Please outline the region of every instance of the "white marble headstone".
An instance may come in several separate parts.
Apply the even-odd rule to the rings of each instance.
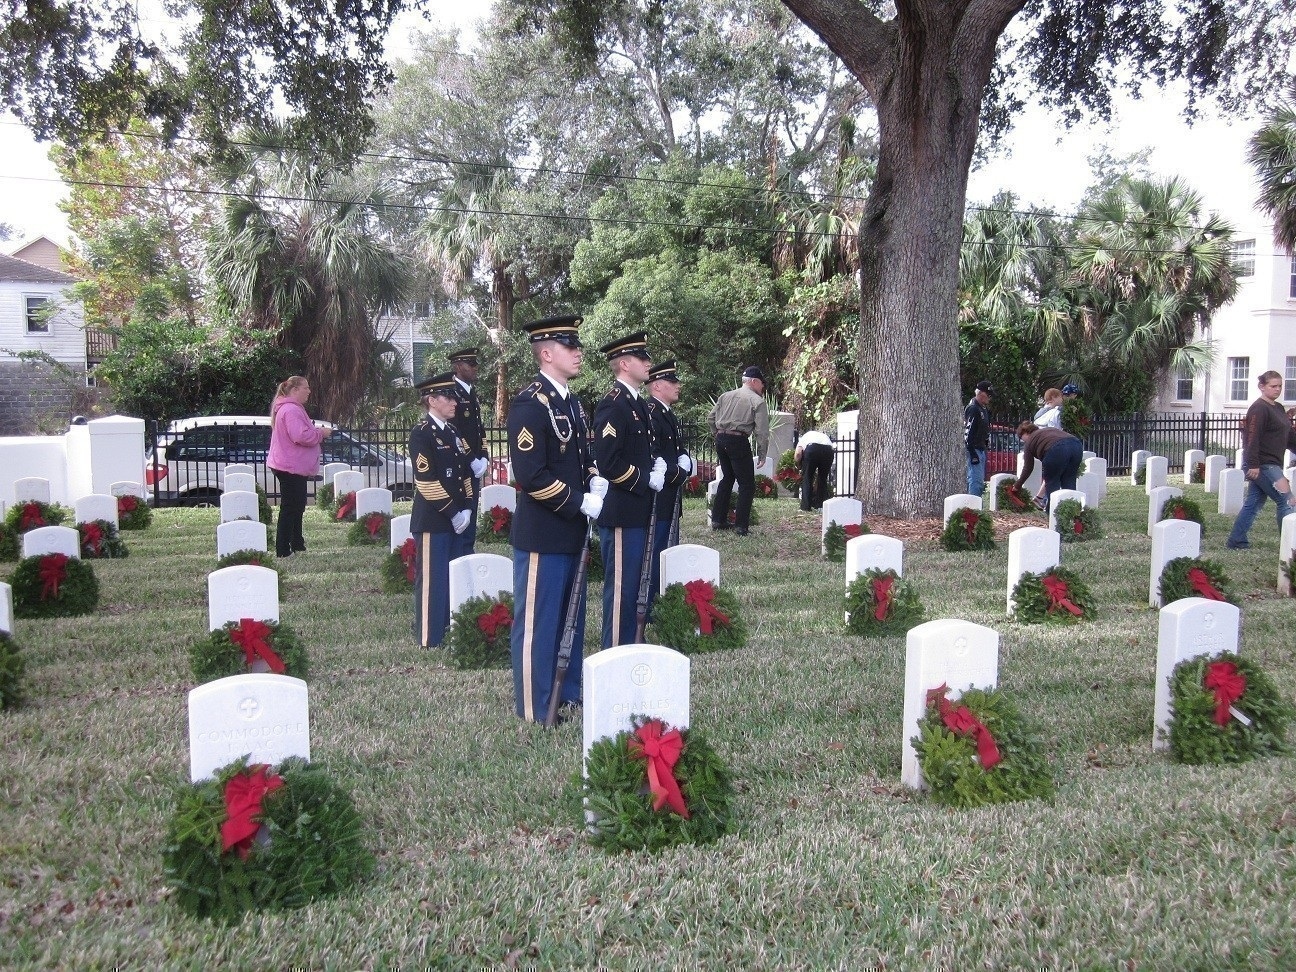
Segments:
[[[1152,536],[1152,527],[1163,519],[1163,510],[1166,503],[1173,498],[1179,498],[1183,496],[1183,489],[1167,485],[1154,488],[1149,494],[1147,530],[1148,536]]]
[[[405,540],[411,537],[410,525],[411,519],[411,514],[403,514],[392,519],[390,526],[390,551],[394,552],[402,547]]]
[[[371,487],[358,490],[356,494],[356,518],[360,519],[370,513],[375,512],[391,515],[393,506],[393,495],[391,490],[381,487]]]
[[[1241,511],[1247,487],[1245,472],[1240,468],[1229,468],[1221,471],[1218,482],[1218,495],[1217,512],[1222,515],[1235,516]]]
[[[630,644],[603,650],[585,659],[583,675],[583,756],[587,756],[592,745],[599,740],[630,729],[632,716],[641,715],[658,718],[673,728],[688,728],[690,715],[690,657],[663,646],[644,644]]]
[[[348,469],[337,473],[333,480],[335,501],[340,505],[342,498],[348,494],[357,492],[364,487],[364,477],[362,473]]]
[[[477,553],[458,557],[449,563],[449,598],[451,615],[467,600],[485,595],[496,597],[502,592],[513,592],[513,566],[511,558],[491,553]]]
[[[250,464],[244,463],[229,463],[224,468],[224,472],[225,476],[234,475],[247,475],[255,477],[256,471],[254,467]],[[232,489],[237,487],[226,486],[225,489]]]
[[[698,544],[678,544],[659,553],[659,592],[664,592],[671,583],[685,584],[694,580],[704,580],[718,586],[720,582],[720,555],[718,550]]]
[[[1149,602],[1152,607],[1161,607],[1160,578],[1166,564],[1172,560],[1183,557],[1200,557],[1201,526],[1193,521],[1172,519],[1159,522],[1153,526],[1150,572]]]
[[[249,618],[262,621],[279,621],[278,573],[273,569],[252,565],[236,565],[208,573],[209,630],[217,630],[229,622]]]
[[[1133,451],[1131,455],[1130,476],[1130,481],[1131,485],[1137,485],[1137,476],[1140,470],[1144,468],[1147,460],[1151,455],[1150,451],[1141,449]]]
[[[255,476],[249,473],[231,473],[227,468],[223,477],[223,489],[227,492],[255,492],[256,488]]]
[[[219,524],[216,533],[218,559],[239,551],[268,551],[268,533],[266,525],[259,521],[238,520]]]
[[[1024,573],[1042,574],[1060,564],[1060,535],[1056,530],[1037,527],[1026,527],[1012,531],[1009,536],[1009,547],[1006,594],[1006,610],[1010,617],[1015,615],[1015,602],[1013,598],[1013,591]]]
[[[1277,590],[1281,595],[1291,596],[1291,585],[1286,572],[1286,565],[1291,559],[1296,558],[1296,513],[1283,519],[1280,533],[1279,556],[1279,566]]]
[[[999,488],[1005,483],[1012,483],[1016,477],[1007,473],[999,473],[990,477],[987,488],[986,507],[989,511],[997,511]]]
[[[0,630],[12,635],[14,616],[13,610],[12,587],[8,583],[0,582]]]
[[[852,497],[835,497],[826,500],[822,506],[821,523],[821,552],[826,553],[826,548],[823,544],[823,539],[830,525],[834,522],[843,527],[849,524],[862,524],[862,504],[859,500]]]
[[[1205,468],[1204,489],[1206,493],[1214,493],[1218,491],[1220,475],[1229,466],[1227,457],[1220,455],[1210,455],[1205,458]]]
[[[1144,487],[1146,495],[1151,495],[1151,490],[1168,484],[1168,460],[1165,456],[1148,456],[1146,463],[1146,474]]]
[[[197,782],[211,778],[220,768],[246,755],[250,764],[262,763],[275,764],[295,755],[310,760],[308,688],[305,682],[294,677],[264,673],[250,673],[231,676],[206,683],[190,691],[188,701],[191,782]]]
[[[763,461],[754,469],[755,475],[762,475],[772,479],[777,469],[777,465],[773,457],[764,457]]]
[[[1084,507],[1089,508],[1096,508],[1102,503],[1103,481],[1096,474],[1086,472],[1077,476],[1076,488],[1084,497]]]
[[[861,574],[868,570],[894,570],[898,575],[903,576],[904,543],[898,539],[878,534],[867,534],[848,540],[846,545],[845,560],[847,588]]]
[[[76,500],[74,504],[74,522],[78,524],[100,520],[106,521],[115,526],[120,522],[118,516],[117,497],[106,494],[89,494]]]
[[[334,484],[335,477],[338,473],[345,472],[350,470],[350,466],[345,463],[334,462],[326,464],[322,468],[323,483],[327,485]]]
[[[514,487],[500,484],[494,484],[483,487],[480,499],[480,510],[487,511],[497,506],[502,507],[512,512],[516,512],[517,498],[517,492]]]
[[[942,523],[948,522],[950,516],[956,511],[966,508],[975,510],[979,512],[983,510],[983,500],[981,496],[965,493],[949,495],[944,499]]]
[[[1028,495],[1033,496],[1039,492],[1042,484],[1042,464],[1037,460],[1034,464],[1030,475],[1022,484],[1022,488]],[[1019,479],[1025,463],[1025,452],[1018,451],[1017,456],[1016,472]]]
[[[229,522],[240,519],[259,520],[259,500],[256,492],[246,491],[236,491],[234,492],[223,492],[220,497],[221,522]]]
[[[1056,509],[1062,503],[1069,500],[1074,500],[1080,503],[1082,507],[1088,507],[1086,494],[1080,490],[1059,489],[1054,491],[1050,501],[1048,516],[1049,530],[1056,530]]]
[[[112,483],[109,487],[109,493],[115,497],[120,497],[129,495],[137,497],[142,501],[148,500],[145,488],[141,483],[129,481],[120,481]]]
[[[999,635],[992,629],[959,619],[937,619],[914,627],[907,633],[905,683],[902,723],[902,783],[912,788],[921,788],[922,780],[917,753],[910,742],[917,734],[919,721],[925,713],[927,692],[946,684],[950,688],[949,698],[953,701],[969,688],[993,689],[997,683]]]
[[[1093,505],[1097,505],[1106,499],[1108,488],[1108,461],[1102,457],[1094,457],[1086,462],[1083,468],[1086,474],[1094,476],[1098,479],[1099,490],[1097,500]]]
[[[1206,455],[1204,451],[1199,449],[1190,449],[1185,451],[1184,458],[1183,481],[1184,485],[1189,485],[1193,483],[1193,477],[1197,464],[1205,462]]]
[[[1226,651],[1237,653],[1239,634],[1240,610],[1232,604],[1198,597],[1180,599],[1160,610],[1154,697],[1153,749],[1159,751],[1169,749],[1169,741],[1161,736],[1168,727],[1171,712],[1169,676],[1178,663],[1202,655],[1214,656]]]
[[[34,501],[49,504],[51,500],[50,484],[48,479],[37,477],[25,477],[14,481],[14,489],[15,505],[20,505],[30,501]]]
[[[1233,466],[1233,467],[1241,469],[1244,464],[1244,448],[1239,447],[1235,452]]]
[[[47,526],[33,529],[22,535],[22,554],[24,558],[55,553],[62,553],[73,558],[80,559],[80,536],[78,530],[63,526]]]
[[[1092,458],[1097,458],[1097,453],[1090,450],[1082,450],[1082,465]]]

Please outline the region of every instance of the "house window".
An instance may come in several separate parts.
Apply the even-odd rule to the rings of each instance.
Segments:
[[[1235,241],[1232,247],[1232,261],[1236,275],[1240,278],[1253,276],[1255,272],[1255,239]]]
[[[1283,399],[1287,401],[1296,401],[1296,357],[1288,356],[1285,360],[1285,381],[1284,386]]]
[[[418,319],[427,319],[430,315],[430,301],[419,301],[414,304],[413,318]]]
[[[48,334],[50,330],[49,321],[49,314],[51,310],[49,298],[43,297],[27,296],[25,302],[26,330],[28,334]]]
[[[1249,357],[1228,358],[1229,380],[1229,401],[1247,401],[1249,396],[1250,386],[1249,374],[1250,366],[1250,361]]]
[[[1175,401],[1191,401],[1193,397],[1193,377],[1186,366],[1181,366],[1175,372]]]

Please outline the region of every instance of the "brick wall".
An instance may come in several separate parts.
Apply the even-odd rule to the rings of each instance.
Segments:
[[[13,362],[0,362],[0,436],[25,435],[39,433],[57,433],[65,431],[72,414],[74,393],[65,377],[61,377],[49,366],[37,363]]]

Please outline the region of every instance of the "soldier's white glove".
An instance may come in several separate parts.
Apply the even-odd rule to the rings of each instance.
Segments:
[[[591,519],[595,519],[600,515],[603,505],[603,501],[602,497],[592,492],[584,493],[581,505],[581,512]]]
[[[654,461],[651,472],[664,474],[666,470],[666,466],[664,458],[659,456]]]
[[[590,478],[589,487],[589,492],[601,499],[606,496],[609,488],[609,484],[607,480],[600,476],[594,476]]]
[[[687,474],[691,474],[693,470],[693,462],[690,456],[686,454],[681,454],[677,460],[678,465],[681,470]]]
[[[488,458],[481,457],[476,459],[472,460],[471,465],[473,476],[478,479],[481,479],[489,466]]]
[[[652,491],[660,491],[664,488],[665,480],[665,473],[654,469],[649,476],[649,486]]]
[[[465,509],[456,514],[451,521],[455,534],[462,534],[470,524],[473,512],[469,509]]]

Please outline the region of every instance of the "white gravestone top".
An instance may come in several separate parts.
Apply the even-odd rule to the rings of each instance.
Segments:
[[[756,465],[754,471],[755,475],[762,475],[772,479],[777,469],[775,460],[771,457],[765,457],[763,461]]]
[[[1083,508],[1088,506],[1086,494],[1079,490],[1058,489],[1054,491],[1050,501],[1048,516],[1049,530],[1056,530],[1056,509],[1061,503],[1071,500],[1078,501]]]
[[[255,476],[256,470],[252,465],[245,463],[229,463],[224,468],[224,472],[226,476],[233,474]]]
[[[1148,456],[1146,463],[1146,472],[1144,488],[1147,495],[1151,495],[1151,490],[1168,484],[1168,460],[1165,456]]]
[[[106,494],[87,494],[74,502],[74,522],[78,524],[100,520],[106,521],[115,526],[119,523],[118,514],[117,497]]]
[[[1023,489],[1030,497],[1038,494],[1042,484],[1042,463],[1037,460],[1034,465],[1031,474],[1022,484]],[[1016,468],[1019,479],[1025,461],[1025,452],[1018,451]]]
[[[256,481],[254,475],[247,473],[231,473],[227,468],[223,477],[223,490],[229,492],[256,492]]]
[[[1106,499],[1108,486],[1107,482],[1108,476],[1108,463],[1106,459],[1101,457],[1096,457],[1087,461],[1084,467],[1086,473],[1098,477],[1099,487],[1098,500],[1096,505]]]
[[[1130,481],[1131,485],[1137,485],[1137,476],[1140,470],[1144,468],[1147,460],[1151,455],[1150,451],[1141,449],[1133,451],[1131,455],[1130,476]]]
[[[251,491],[227,491],[220,495],[221,522],[229,522],[240,519],[259,520],[259,500],[257,494]]]
[[[191,782],[197,782],[211,778],[217,770],[245,755],[250,764],[262,763],[277,764],[291,756],[310,759],[308,690],[305,682],[294,677],[263,673],[252,673],[232,676],[209,682],[190,691],[188,701]]]
[[[1183,557],[1200,557],[1201,526],[1193,521],[1171,519],[1157,523],[1153,528],[1150,571],[1149,604],[1153,607],[1161,607],[1160,576],[1169,561]]]
[[[993,629],[958,619],[938,619],[916,626],[907,633],[905,680],[902,725],[902,782],[913,789],[923,786],[918,756],[910,741],[918,732],[918,721],[925,715],[927,691],[948,684],[951,702],[969,688],[993,689],[997,683],[999,635]]]
[[[1005,473],[999,473],[990,477],[988,484],[988,488],[986,502],[986,508],[990,511],[996,511],[999,509],[998,504],[998,498],[999,488],[1005,483],[1012,483],[1017,478],[1011,474]]]
[[[1227,457],[1220,455],[1210,455],[1205,458],[1205,467],[1204,488],[1206,493],[1214,493],[1218,492],[1220,474],[1229,466]]]
[[[1183,497],[1183,489],[1167,485],[1157,487],[1149,492],[1147,534],[1151,537],[1153,526],[1164,518],[1163,513],[1164,506],[1170,499]]]
[[[1154,698],[1153,750],[1160,751],[1169,749],[1168,740],[1162,737],[1162,731],[1167,730],[1171,712],[1169,679],[1174,667],[1182,661],[1202,655],[1214,656],[1226,651],[1236,653],[1239,635],[1240,610],[1232,604],[1198,597],[1180,599],[1160,610]]]
[[[898,539],[878,534],[868,534],[848,539],[845,550],[845,578],[847,587],[860,575],[869,569],[894,570],[898,575],[903,576],[904,543]]]
[[[965,493],[949,495],[944,500],[942,523],[947,523],[950,517],[955,511],[967,508],[980,512],[983,508],[983,497]]]
[[[476,553],[453,559],[449,565],[449,598],[451,615],[458,610],[467,599],[486,595],[497,597],[502,592],[513,592],[513,564],[511,558],[489,553]]]
[[[1097,458],[1097,454],[1090,450],[1082,450],[1082,464],[1093,458]]]
[[[1198,449],[1190,449],[1185,451],[1184,456],[1183,481],[1184,486],[1193,484],[1193,478],[1198,463],[1204,463],[1206,456],[1205,451]]]
[[[1009,616],[1015,615],[1014,589],[1024,573],[1042,574],[1060,564],[1060,534],[1054,530],[1037,527],[1028,527],[1015,530],[1009,535],[1009,552],[1008,556],[1006,609]]]
[[[12,635],[14,615],[13,610],[12,587],[8,583],[0,582],[0,630]]]
[[[217,551],[218,559],[239,551],[268,551],[268,533],[266,525],[258,521],[237,520],[220,524],[216,529]]]
[[[142,500],[147,500],[147,495],[144,487],[141,483],[130,481],[120,481],[111,484],[109,487],[109,493],[115,497],[120,497],[129,495],[134,496]]]
[[[1242,507],[1247,487],[1244,471],[1240,468],[1229,468],[1221,471],[1218,481],[1218,495],[1217,512],[1222,515],[1237,516]]]
[[[15,480],[13,487],[16,506],[27,502],[34,501],[49,504],[51,495],[50,484],[48,479],[37,477],[28,477]]]
[[[371,487],[358,490],[356,494],[356,518],[360,519],[370,513],[375,512],[391,515],[393,506],[393,495],[391,490],[381,487]]]
[[[76,559],[80,559],[80,534],[76,529],[62,526],[48,526],[33,529],[22,535],[22,554],[24,558],[55,553],[61,553]]]
[[[716,550],[699,544],[680,544],[662,551],[659,555],[659,592],[664,592],[671,583],[685,584],[693,580],[704,580],[718,586],[720,582],[720,553]]]
[[[1103,496],[1103,489],[1104,481],[1095,474],[1087,472],[1077,476],[1076,488],[1084,497],[1083,505],[1087,508],[1097,508],[1101,503]]]
[[[324,465],[322,471],[323,483],[329,485],[334,484],[334,478],[338,473],[349,471],[350,467],[348,464],[335,462]]]
[[[1291,596],[1291,585],[1287,575],[1286,566],[1296,555],[1296,515],[1290,515],[1284,518],[1280,532],[1278,581],[1277,588],[1280,595]]]
[[[364,487],[364,477],[362,473],[348,469],[336,474],[333,480],[335,500],[339,500],[343,496],[349,493],[356,492]]]
[[[279,621],[278,573],[273,569],[252,565],[236,565],[208,573],[209,630],[217,630],[229,622],[249,618],[262,621]]]
[[[402,547],[406,539],[410,538],[412,534],[410,530],[411,514],[403,514],[392,519],[390,526],[390,551],[397,551]]]
[[[669,726],[683,729],[689,726],[690,700],[690,658],[667,647],[647,644],[630,644],[603,650],[587,658],[584,663],[583,756],[587,756],[592,745],[599,740],[630,729],[632,716],[639,715],[659,718]]]
[[[484,511],[488,511],[494,507],[499,506],[512,512],[516,512],[517,492],[514,487],[500,484],[493,484],[482,488],[479,507]]]

